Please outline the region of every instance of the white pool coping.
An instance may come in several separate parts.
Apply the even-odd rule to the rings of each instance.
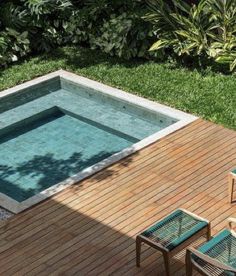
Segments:
[[[0,192],[0,206],[16,214],[46,199],[72,185],[84,179],[126,157],[151,144],[157,141],[163,137],[174,132],[195,121],[198,117],[186,113],[166,106],[120,90],[89,79],[63,70],[59,70],[19,85],[1,92],[0,95],[0,100],[9,95],[20,92],[20,91],[48,80],[58,77],[95,90],[106,95],[129,103],[173,118],[178,120],[177,122],[163,129],[125,149],[107,158],[69,178],[64,181],[52,186],[36,195],[31,197],[24,201],[19,202]]]

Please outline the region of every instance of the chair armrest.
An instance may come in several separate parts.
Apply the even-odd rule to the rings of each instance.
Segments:
[[[207,255],[202,253],[195,249],[190,247],[187,250],[192,253],[197,257],[209,264],[220,269],[235,273],[236,273],[236,269],[227,265],[224,264],[220,262],[215,259],[214,259]],[[204,269],[191,258],[195,265],[202,270]]]
[[[236,218],[231,218],[233,217],[227,219],[228,223],[230,229],[232,234],[235,236],[236,236],[236,233],[233,229],[233,224],[235,224],[236,226]]]
[[[227,220],[229,224],[230,229],[232,229],[232,225],[233,223],[236,224],[236,218],[233,218],[231,217],[227,219]]]
[[[193,217],[198,220],[203,221],[209,224],[210,223],[209,220],[206,219],[201,217],[201,216],[196,215],[196,214],[189,211],[183,208],[180,208],[178,209]]]

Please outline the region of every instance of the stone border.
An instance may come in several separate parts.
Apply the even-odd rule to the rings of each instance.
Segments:
[[[139,150],[155,142],[165,136],[181,128],[198,119],[197,117],[175,109],[166,106],[140,97],[134,95],[89,79],[63,70],[59,70],[57,71],[43,76],[6,90],[0,93],[0,100],[5,97],[11,94],[18,93],[23,90],[32,86],[51,79],[59,77],[62,80],[67,80],[76,84],[76,85],[89,88],[110,97],[121,100],[130,104],[135,105],[154,112],[160,113],[164,115],[178,120],[177,122],[163,129],[125,149],[103,160],[92,166],[85,169],[79,173],[55,185],[24,201],[19,202],[0,192],[0,205],[6,209],[14,213],[18,213],[32,206],[74,184],[109,166]]]

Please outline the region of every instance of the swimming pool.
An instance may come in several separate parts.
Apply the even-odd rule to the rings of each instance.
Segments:
[[[141,98],[91,80],[61,70],[2,92],[0,96],[0,205],[12,212],[17,213],[31,206],[94,173],[154,142],[168,134],[194,121],[196,117],[182,112]]]

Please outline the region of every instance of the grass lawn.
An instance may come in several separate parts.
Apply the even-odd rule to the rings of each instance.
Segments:
[[[0,91],[41,75],[57,70],[61,68],[122,89],[176,108],[199,116],[206,119],[236,130],[236,75],[227,76],[207,71],[200,72],[176,67],[168,63],[155,63],[151,61],[125,61],[117,58],[113,58],[99,52],[77,47],[67,47],[58,49],[49,55],[43,55],[31,58],[21,63],[15,64],[8,68],[0,71]]]

